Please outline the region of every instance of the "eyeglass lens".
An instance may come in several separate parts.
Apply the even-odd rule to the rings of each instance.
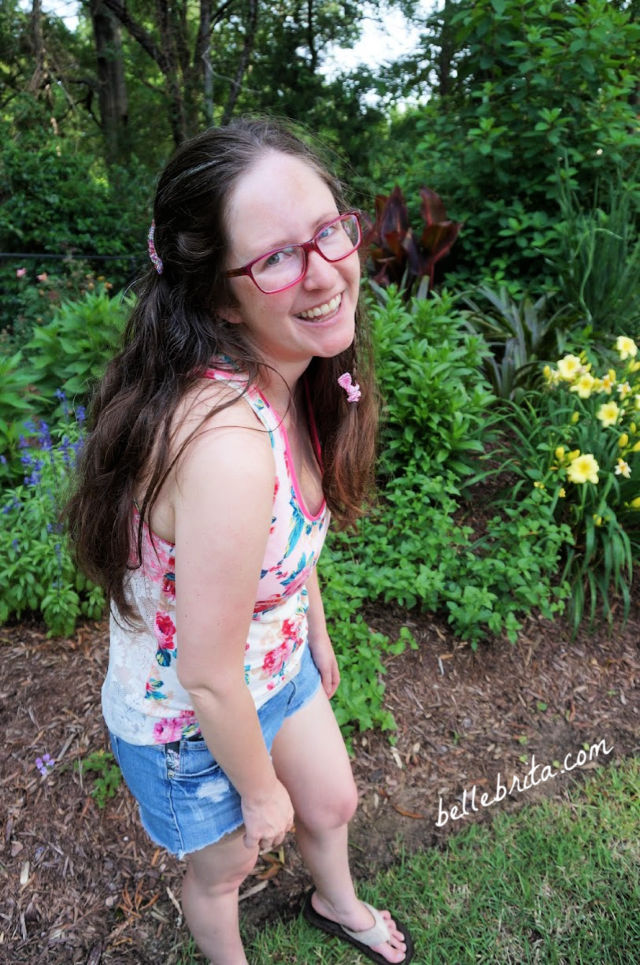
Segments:
[[[307,255],[302,245],[292,245],[272,252],[252,265],[252,273],[255,281],[265,293],[275,292],[293,284],[303,276],[306,269]],[[358,247],[360,240],[360,232],[357,217],[348,213],[321,228],[314,237],[315,245],[325,259],[330,262],[338,261],[348,256]]]

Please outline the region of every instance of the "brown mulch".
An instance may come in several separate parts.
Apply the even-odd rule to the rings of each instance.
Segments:
[[[371,627],[395,635],[406,622],[420,647],[388,660],[386,704],[399,725],[394,746],[380,733],[359,734],[353,741],[361,804],[352,829],[352,856],[355,875],[365,879],[404,853],[435,846],[471,820],[488,820],[500,810],[527,806],[542,795],[559,796],[590,771],[640,752],[640,606],[636,603],[626,627],[582,632],[574,642],[562,624],[529,619],[516,646],[498,640],[473,651],[456,643],[444,624],[433,617],[372,608],[367,615]],[[132,799],[122,786],[101,810],[89,793],[94,780],[76,767],[89,753],[107,747],[99,707],[99,692],[107,657],[106,627],[84,624],[71,640],[49,640],[35,624],[0,629],[0,723],[5,736],[0,753],[0,788],[3,822],[0,859],[0,964],[5,965],[157,965],[175,965],[187,936],[179,906],[181,866],[148,841],[138,824]],[[243,888],[242,916],[249,932],[277,915],[296,913],[308,883],[291,838],[280,855],[266,856]],[[552,779],[541,780],[542,768],[575,761],[580,749],[604,741],[598,758]],[[515,775],[522,784],[498,803],[472,811],[471,788],[494,797],[498,776],[509,788]],[[463,807],[465,790],[467,815],[438,827],[439,808]],[[56,762],[48,777],[41,777],[34,762],[48,752]],[[535,758],[537,786],[523,785]]]

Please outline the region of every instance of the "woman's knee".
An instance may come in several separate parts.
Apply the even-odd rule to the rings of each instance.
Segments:
[[[244,827],[229,837],[230,839],[208,847],[189,856],[187,866],[186,877],[190,877],[199,888],[214,892],[222,890],[229,891],[239,887],[255,866],[258,854],[257,848],[246,848],[242,838]]]
[[[311,830],[333,830],[349,823],[354,815],[358,804],[358,791],[353,779],[350,774],[339,786],[333,785],[321,789],[309,799],[304,807],[296,810],[295,820],[302,823]],[[329,779],[326,784],[331,785]]]

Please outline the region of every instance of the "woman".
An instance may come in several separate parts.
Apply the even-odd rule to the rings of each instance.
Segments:
[[[185,918],[201,951],[219,965],[246,964],[238,927],[238,888],[262,851],[278,847],[294,823],[299,847],[316,885],[304,911],[311,923],[356,945],[375,962],[410,962],[410,936],[389,917],[357,900],[347,858],[347,828],[358,798],[344,744],[328,701],[339,684],[338,668],[326,627],[315,565],[325,536],[330,511],[345,525],[356,518],[372,475],[376,408],[363,331],[357,319],[360,229],[357,214],[346,210],[339,185],[304,144],[273,122],[245,120],[203,133],[180,148],[159,180],[148,247],[152,263],[127,329],[124,350],[110,365],[97,394],[77,492],[70,507],[71,530],[83,568],[108,589],[112,603],[110,661],[101,697],[114,751],[151,838],[187,861],[182,898]]]

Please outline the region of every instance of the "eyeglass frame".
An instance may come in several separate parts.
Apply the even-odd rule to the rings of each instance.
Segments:
[[[302,281],[308,272],[310,251],[316,251],[327,263],[332,264],[338,263],[357,251],[362,244],[363,238],[362,226],[359,211],[352,210],[344,212],[320,226],[311,239],[303,243],[297,243],[290,245],[283,245],[265,252],[239,268],[226,270],[225,277],[233,277],[248,276],[260,291],[264,294],[276,294],[286,291]],[[279,252],[291,248],[301,248],[304,256],[304,266],[301,275],[294,281],[281,288],[266,292],[258,283],[252,272],[253,265]],[[358,229],[358,241],[351,251],[335,259],[328,258],[320,249],[317,242],[318,236],[323,230],[348,216],[354,216]]]

